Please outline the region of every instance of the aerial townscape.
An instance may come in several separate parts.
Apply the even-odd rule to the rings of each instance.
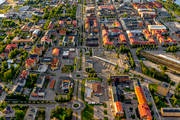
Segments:
[[[180,0],[0,0],[0,120],[180,120]]]

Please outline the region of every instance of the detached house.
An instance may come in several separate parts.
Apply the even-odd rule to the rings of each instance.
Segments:
[[[27,69],[31,69],[35,67],[36,65],[36,60],[30,58],[26,60],[25,63],[25,68]]]
[[[42,48],[34,47],[36,48],[32,49],[31,54],[37,54],[38,56],[42,55],[43,48],[42,50]]]
[[[46,36],[45,36],[41,38],[41,44],[52,44],[52,39],[50,39]]]
[[[8,44],[5,49],[5,52],[9,52],[14,49],[18,47],[17,46],[16,44]]]
[[[20,86],[24,86],[26,82],[27,76],[29,75],[29,71],[25,70],[23,70],[19,77],[18,83]]]

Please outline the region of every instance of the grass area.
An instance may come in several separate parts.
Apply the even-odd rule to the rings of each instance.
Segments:
[[[104,115],[107,115],[107,110],[104,110]]]
[[[124,88],[124,91],[129,92],[131,92],[134,91],[129,88]]]
[[[0,9],[0,13],[3,14],[4,14],[9,10],[11,9],[11,6],[5,5],[1,5]]]
[[[45,110],[38,110],[35,120],[45,120]]]
[[[96,77],[89,77],[85,79],[87,80],[91,80],[98,81],[102,81],[102,78]]]
[[[81,119],[84,120],[93,120],[94,110],[93,111],[93,106],[89,105],[86,103],[85,106],[84,110],[81,112]]]
[[[15,110],[15,116],[16,120],[24,120],[25,115],[28,108],[27,106],[18,105],[14,105],[13,107],[12,105],[13,110]]]
[[[103,103],[104,108],[107,108],[107,104],[105,103]]]
[[[108,120],[108,117],[104,117],[104,120]]]
[[[76,74],[76,77],[80,77],[79,73],[77,76]]]
[[[85,95],[84,97],[85,93],[85,80],[82,80],[81,85],[81,98],[84,102],[85,100]]]
[[[62,70],[62,73],[69,73],[74,71],[74,66],[72,65],[64,65],[61,70]]]
[[[76,95],[76,99],[78,99],[78,94],[79,84],[79,80],[77,80],[77,86],[76,90],[77,88],[76,92],[77,90]]]
[[[157,95],[154,94],[152,95],[155,103],[157,107],[157,109],[159,109],[163,108],[168,107],[168,104],[165,98],[166,97],[161,97]]]
[[[75,108],[79,107],[79,104],[75,104],[73,105]]]

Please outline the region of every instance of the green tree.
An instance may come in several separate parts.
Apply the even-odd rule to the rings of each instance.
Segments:
[[[24,118],[25,112],[22,110],[16,110],[15,113],[15,120],[23,120]]]

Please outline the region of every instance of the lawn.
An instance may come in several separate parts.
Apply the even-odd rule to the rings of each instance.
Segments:
[[[81,85],[81,98],[84,102],[85,98],[84,99],[85,92],[85,80],[82,80]]]
[[[78,99],[78,94],[79,84],[79,80],[77,80],[77,89],[76,87],[77,90],[76,95],[76,99]]]
[[[74,66],[72,65],[64,65],[61,70],[63,74],[64,73],[69,73],[74,71]]]
[[[104,110],[104,115],[107,115],[107,110]]]
[[[35,120],[45,120],[45,110],[39,110],[41,111],[38,110]]]
[[[85,106],[84,110],[81,112],[81,119],[84,120],[93,120],[94,110],[93,111],[93,106],[89,105],[86,103]]]

